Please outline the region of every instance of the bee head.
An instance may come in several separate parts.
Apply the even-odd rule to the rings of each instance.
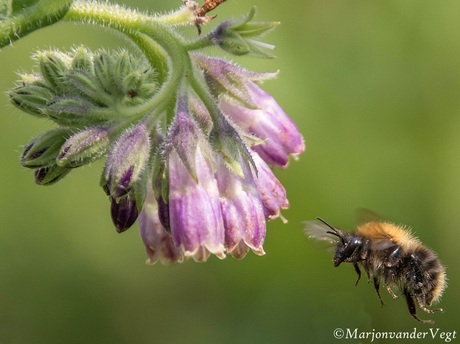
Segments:
[[[318,217],[318,219],[331,229],[326,232],[339,238],[337,245],[336,250],[333,261],[336,268],[343,262],[348,262],[352,261],[354,255],[357,250],[362,244],[361,238],[349,233],[345,233],[338,229],[332,226],[322,219]]]

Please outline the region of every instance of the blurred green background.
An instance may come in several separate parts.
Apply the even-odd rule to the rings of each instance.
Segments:
[[[136,225],[123,235],[116,234],[109,216],[109,204],[98,184],[103,163],[79,169],[51,188],[34,185],[32,172],[19,166],[18,160],[24,144],[53,124],[21,113],[9,104],[6,96],[0,97],[1,124],[0,129],[2,166],[0,177],[0,343],[324,343],[335,342],[332,331],[336,328],[357,328],[361,331],[428,331],[430,326],[420,324],[410,317],[403,299],[394,301],[384,290],[385,307],[381,308],[373,289],[364,279],[354,288],[355,274],[350,265],[333,268],[330,254],[304,238],[302,222],[320,216],[336,226],[350,230],[355,226],[354,210],[359,207],[369,208],[396,222],[408,224],[426,245],[434,249],[447,267],[449,286],[442,300],[443,314],[428,315],[419,311],[420,318],[433,318],[441,331],[459,331],[459,275],[460,161],[460,1],[321,1],[229,0],[217,9],[218,18],[204,29],[205,34],[221,20],[245,14],[252,5],[257,5],[259,20],[280,20],[283,25],[264,39],[276,45],[278,58],[274,60],[237,59],[243,66],[260,71],[281,69],[279,78],[264,85],[297,123],[307,142],[307,152],[285,170],[276,173],[287,188],[291,208],[283,213],[290,222],[284,226],[280,220],[269,223],[264,258],[249,254],[242,262],[229,258],[221,262],[213,256],[205,265],[191,262],[171,267],[144,265],[145,255]],[[0,91],[5,92],[14,84],[17,70],[26,71],[32,67],[31,55],[35,50],[53,47],[67,49],[76,44],[110,48],[126,43],[110,33],[93,27],[61,23],[36,32],[0,51]],[[157,1],[133,0],[123,4],[147,10],[170,10],[179,6],[180,1],[166,0]],[[195,35],[194,28],[185,30]]]

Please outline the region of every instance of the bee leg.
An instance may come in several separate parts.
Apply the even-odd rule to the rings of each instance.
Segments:
[[[385,260],[384,265],[387,267],[394,267],[399,262],[401,255],[401,248],[398,246]]]
[[[373,278],[374,286],[376,292],[380,300],[382,308],[384,305],[384,303],[380,294],[379,288],[380,286],[380,279],[374,276]]]
[[[368,283],[370,283],[371,279],[370,272],[369,274],[369,269],[366,267],[365,266],[366,275],[367,273]]]
[[[435,322],[432,320],[423,320],[417,317],[416,313],[416,309],[414,300],[410,292],[406,287],[404,290],[404,296],[405,296],[409,312],[410,312],[411,316],[421,323],[425,323],[432,324]]]
[[[397,299],[398,297],[394,292],[390,285],[388,284],[387,283],[386,288],[388,292],[392,297],[393,299]]]
[[[425,305],[425,304],[421,298],[417,297],[417,302],[419,306],[424,312],[432,314],[432,313],[437,312],[442,312],[445,311],[441,308],[433,309],[428,309]]]
[[[356,274],[357,272],[358,277],[355,283],[355,285],[356,287],[361,277],[361,272],[357,263],[353,263],[353,267],[354,267]]]

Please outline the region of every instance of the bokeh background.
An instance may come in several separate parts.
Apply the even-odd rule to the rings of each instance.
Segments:
[[[287,188],[291,208],[283,213],[289,221],[285,226],[280,220],[269,223],[264,258],[249,254],[242,262],[229,258],[221,262],[214,257],[204,264],[191,262],[171,267],[144,265],[145,255],[136,225],[123,235],[115,233],[109,215],[109,204],[98,184],[103,163],[79,169],[54,186],[42,187],[34,185],[32,172],[19,166],[18,161],[24,145],[52,124],[21,113],[9,104],[6,96],[0,96],[1,127],[0,217],[0,343],[325,343],[334,342],[333,329],[339,328],[363,331],[428,331],[430,326],[420,324],[410,317],[404,299],[394,300],[382,290],[386,306],[381,308],[372,286],[364,280],[355,288],[355,273],[350,265],[333,268],[330,254],[304,238],[302,222],[320,216],[338,227],[351,230],[355,225],[355,208],[369,208],[396,222],[410,225],[425,244],[434,249],[447,267],[449,286],[442,300],[443,314],[428,315],[419,311],[420,318],[433,318],[441,331],[460,331],[459,317],[460,172],[460,1],[344,1],[340,0],[322,1],[229,0],[217,9],[218,19],[203,29],[205,34],[221,20],[245,14],[253,4],[258,7],[259,20],[280,20],[283,25],[264,39],[277,46],[277,60],[237,59],[243,66],[260,71],[281,70],[279,78],[264,85],[297,123],[307,142],[307,153],[277,175]],[[30,70],[32,63],[30,56],[35,50],[53,47],[68,49],[76,44],[84,44],[94,49],[115,47],[126,43],[109,32],[88,26],[61,23],[34,33],[0,51],[0,91],[5,92],[14,84],[17,70]],[[179,0],[127,1],[123,4],[147,10],[171,10],[180,5]],[[195,35],[194,27],[184,31]]]

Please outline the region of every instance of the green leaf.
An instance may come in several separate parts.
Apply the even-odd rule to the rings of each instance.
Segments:
[[[54,23],[60,20],[67,12],[73,0],[0,0],[0,48],[12,43],[14,41],[36,30]]]

